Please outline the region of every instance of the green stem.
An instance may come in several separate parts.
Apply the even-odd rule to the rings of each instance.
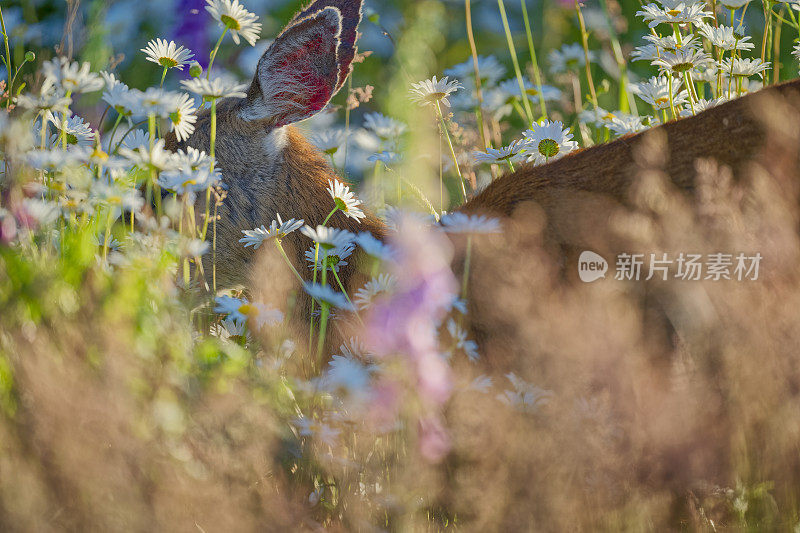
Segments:
[[[344,153],[343,169],[346,173],[347,166],[350,125],[350,120],[351,110],[346,100],[345,105],[345,130]],[[352,89],[352,72],[347,79],[347,99],[349,99]],[[332,167],[335,171],[335,164],[333,160],[333,155],[331,154]]]
[[[284,260],[300,283],[304,283],[303,279],[290,260],[284,249],[280,240],[276,238],[274,242],[275,242],[276,246]]]
[[[364,324],[355,306],[348,295],[346,290],[337,273],[335,269],[330,269],[336,279],[337,283],[346,299],[350,305],[351,305],[355,315],[362,327]]]
[[[216,105],[217,101],[216,98],[211,100],[210,119],[210,143],[209,147],[210,165],[210,170],[213,172],[215,164],[215,150],[216,138],[217,120]],[[206,192],[206,202],[204,216],[203,228],[201,234],[201,239],[204,240],[206,239],[208,227],[210,219],[210,212],[211,198],[212,192],[210,186]]]
[[[480,133],[482,143],[485,149],[488,149],[489,145],[485,130],[483,119],[483,100],[482,87],[479,68],[477,50],[475,42],[472,24],[471,7],[471,0],[465,0],[466,25],[468,40],[473,61],[474,72],[478,105],[475,111],[477,123]]]
[[[10,102],[13,95],[13,86],[14,88],[16,78],[23,66],[28,62],[26,58],[24,58],[21,64],[17,67],[11,80],[8,87],[8,102]],[[102,120],[100,123],[102,124]]]
[[[327,302],[321,301],[320,303],[321,307],[320,316],[320,327],[317,348],[317,357],[318,369],[322,370],[322,362],[324,343],[326,334],[327,324],[330,306]],[[326,287],[327,283],[326,277],[327,268],[323,268],[321,272],[321,284]],[[314,270],[316,271],[316,260]]]
[[[330,305],[325,301],[321,302],[320,323],[320,327],[317,348],[317,367],[321,372],[322,366],[322,361],[324,345],[327,327],[328,318]]]
[[[103,260],[107,261],[108,252],[110,240],[112,220],[112,216],[113,210],[110,204],[108,207],[109,211],[107,217],[104,237],[103,256]]]
[[[137,127],[146,123],[147,119],[146,119],[134,124],[129,128],[116,145],[113,152],[116,154],[127,136]],[[113,137],[111,140],[113,141]]]
[[[526,94],[525,91],[524,83],[517,56],[506,13],[503,0],[498,0],[498,4],[505,33],[512,61],[514,67],[520,90],[520,94],[524,96]],[[533,123],[533,115],[527,98],[523,98],[523,102],[525,109],[528,123]]]
[[[7,101],[7,109],[10,109],[11,96],[12,94],[10,91],[12,83],[11,82],[12,70],[13,72],[12,63],[12,59],[10,54],[10,50],[7,32],[2,12],[2,8],[0,6],[0,27],[2,30],[6,58],[5,63],[6,63],[9,92],[9,97]]]
[[[226,26],[224,30],[220,36],[213,49],[210,55],[209,64],[206,73],[206,78],[210,80],[210,75],[214,61],[224,37],[229,29]]]
[[[148,185],[148,192],[152,185],[152,198],[156,205],[156,212],[158,217],[160,218],[162,214],[162,210],[160,188],[157,183],[157,173],[153,165],[150,165],[150,181]],[[151,155],[153,150],[155,139],[156,118],[154,113],[150,113],[148,117],[149,138],[149,147]]]
[[[467,243],[466,252],[462,282],[461,298],[466,300],[467,296],[469,275],[471,259],[472,243],[472,235],[467,235]]]
[[[163,88],[163,84],[167,73],[168,67],[164,66],[160,82],[160,88]]]
[[[547,119],[547,111],[543,93],[543,89],[540,70],[539,68],[533,40],[531,27],[527,9],[526,0],[520,0],[522,10],[523,18],[532,65],[534,77],[537,87],[542,117],[542,118]],[[527,97],[523,91],[523,98]]]
[[[674,106],[673,87],[673,76],[671,72],[669,72],[668,77],[668,85],[670,104],[670,108],[673,119],[677,119],[677,114]]]
[[[588,34],[586,30],[584,18],[580,9],[580,4],[578,0],[575,0],[575,8],[579,23],[582,40],[582,45],[584,50],[585,62],[585,67],[588,85],[589,85],[591,99],[595,108],[598,107],[598,102],[596,93],[591,72],[591,64],[589,59]]]
[[[445,135],[451,154],[452,158],[462,191],[464,202],[467,202],[467,196],[464,181],[460,170],[455,152],[440,106],[438,100],[436,103],[436,108],[441,125],[441,127]]]

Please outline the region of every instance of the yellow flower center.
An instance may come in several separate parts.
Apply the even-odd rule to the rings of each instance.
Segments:
[[[163,57],[159,57],[159,64],[164,67],[170,68],[175,67],[179,64],[174,59],[170,57],[161,56]]]
[[[672,17],[675,17],[681,13],[681,10],[673,9],[669,10],[667,10],[666,13]]]
[[[555,140],[551,139],[545,139],[540,142],[538,146],[538,150],[544,157],[549,158],[553,157],[558,154],[559,150],[559,145]]]
[[[259,314],[259,309],[255,306],[249,303],[245,303],[238,308],[238,312],[245,316],[254,317]]]
[[[222,15],[220,18],[221,22],[228,28],[235,31],[242,29],[239,21],[234,18],[227,15]]]

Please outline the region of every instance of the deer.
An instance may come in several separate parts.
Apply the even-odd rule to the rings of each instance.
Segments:
[[[310,225],[321,224],[332,207],[326,188],[330,180],[341,180],[322,155],[292,125],[319,113],[340,89],[351,72],[362,5],[362,0],[316,0],[293,18],[260,58],[246,97],[219,100],[216,153],[228,194],[220,208],[217,243],[217,272],[220,285],[246,284],[254,255],[238,242],[243,230],[269,224],[279,214],[303,219]],[[666,140],[667,152],[664,168],[674,186],[690,196],[695,189],[695,161],[699,158],[712,158],[732,169],[734,176],[739,176],[768,143],[764,122],[759,118],[764,102],[787,101],[792,109],[800,109],[800,80],[794,80],[727,102],[689,117],[671,121],[650,130],[576,152],[542,166],[524,166],[499,178],[457,209],[465,213],[478,213],[509,220],[523,206],[536,205],[546,216],[547,238],[555,243],[580,245],[579,226],[601,227],[608,224],[606,206],[626,206],[635,177],[630,171],[639,148],[654,132]],[[173,150],[190,146],[207,151],[210,137],[210,117],[207,109],[199,114],[194,134],[181,143],[173,135],[167,139],[167,147]],[[366,231],[383,240],[388,229],[376,215],[369,213],[360,223],[338,213],[331,223],[352,232]],[[296,232],[285,237],[295,252],[292,260],[298,268],[303,264],[302,250],[308,246]],[[342,277],[350,279],[356,269],[342,270]]]

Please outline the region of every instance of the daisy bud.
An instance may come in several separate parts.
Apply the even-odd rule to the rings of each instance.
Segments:
[[[202,75],[203,71],[202,67],[197,61],[193,61],[190,66],[189,71],[190,76],[194,78],[196,78]]]
[[[36,57],[35,53],[32,51],[26,51],[24,58],[26,62],[31,62],[35,61]]]

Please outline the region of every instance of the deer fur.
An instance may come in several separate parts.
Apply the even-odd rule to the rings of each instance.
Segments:
[[[228,192],[219,212],[216,264],[218,286],[246,285],[254,259],[253,251],[238,243],[243,231],[268,224],[279,215],[304,219],[311,226],[321,224],[333,205],[326,189],[329,180],[339,179],[320,153],[289,123],[314,115],[342,85],[344,72],[349,73],[355,48],[355,29],[360,19],[361,1],[319,0],[300,12],[264,54],[246,98],[226,98],[218,102],[216,155]],[[553,242],[577,246],[592,246],[584,237],[586,228],[596,231],[608,227],[608,215],[612,207],[628,204],[637,150],[649,136],[662,134],[668,148],[663,167],[676,186],[690,194],[694,188],[695,160],[710,157],[731,168],[737,177],[765,146],[764,126],[759,117],[768,102],[787,101],[795,108],[800,107],[800,80],[795,80],[719,105],[690,118],[679,119],[645,132],[574,153],[547,165],[523,167],[500,178],[461,207],[461,211],[510,218],[521,205],[537,205],[547,219],[547,238]],[[187,146],[208,150],[210,135],[210,115],[206,109],[198,117],[195,133],[181,144],[171,135],[166,145],[173,150]],[[360,223],[337,212],[330,224],[354,232],[367,231],[381,239],[387,231],[382,222],[370,213]],[[301,273],[306,271],[302,254],[310,243],[296,232],[285,239],[296,267]],[[287,61],[301,61],[303,70],[315,73],[310,82],[307,75],[288,79]],[[303,57],[314,50],[329,50],[327,57]],[[342,270],[342,278],[349,278],[356,269],[351,266]],[[310,52],[306,44],[311,40],[314,44]]]

